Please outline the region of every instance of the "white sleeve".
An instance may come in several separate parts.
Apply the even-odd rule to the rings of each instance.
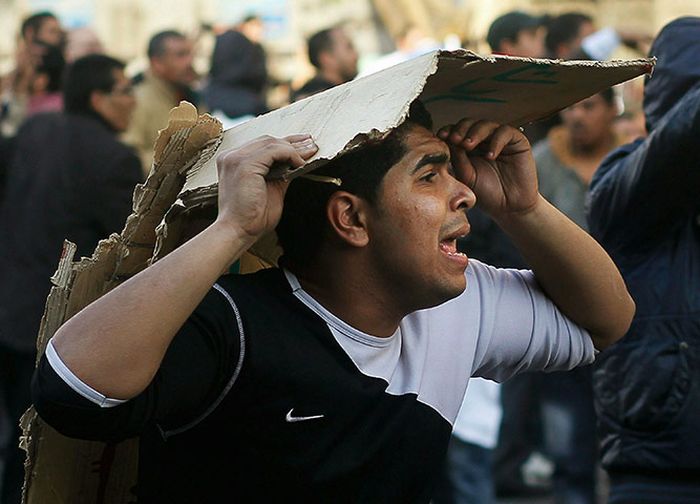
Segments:
[[[118,406],[127,401],[118,399],[108,398],[85,383],[67,367],[55,349],[52,338],[50,339],[46,349],[46,356],[49,364],[60,378],[74,391],[78,394],[103,408]]]
[[[591,339],[587,331],[566,317],[542,291],[531,271],[495,268],[473,260],[469,269],[467,291],[472,290],[468,299],[478,295],[480,318],[475,356],[471,375],[502,381],[519,372],[537,370],[567,370],[593,361],[596,353]]]
[[[615,29],[611,27],[607,27],[597,31],[582,40],[581,47],[589,57],[595,60],[604,60],[608,59],[620,44],[621,40]]]

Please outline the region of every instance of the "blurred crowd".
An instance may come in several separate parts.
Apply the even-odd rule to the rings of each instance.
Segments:
[[[107,55],[98,34],[87,27],[67,31],[50,11],[31,14],[21,25],[14,71],[2,78],[2,106],[0,120],[0,277],[0,469],[4,475],[1,504],[17,504],[23,477],[23,452],[17,447],[19,417],[29,405],[29,382],[34,365],[36,336],[64,237],[76,243],[79,255],[89,256],[99,240],[119,231],[130,211],[133,187],[145,179],[153,163],[153,145],[172,108],[184,99],[211,113],[229,127],[270,110],[268,95],[277,82],[268,74],[262,18],[252,15],[217,34],[208,74],[198,76],[193,67],[195,39],[174,29],[154,33],[145,49],[149,67],[134,77],[125,74],[125,63]],[[553,374],[526,373],[501,385],[476,379],[470,385],[453,434],[444,477],[433,502],[493,503],[499,497],[551,496],[556,503],[589,504],[600,502],[607,484],[601,483],[600,442],[597,434],[593,369],[589,367]],[[586,230],[586,196],[598,168],[611,151],[630,142],[642,142],[646,136],[642,82],[638,80],[596,94],[543,121],[524,127],[536,160],[541,194]],[[546,18],[515,10],[492,21],[486,39],[493,53],[534,58],[606,60],[623,44],[646,56],[652,46],[652,35],[596,26],[592,17],[574,12]],[[409,26],[396,37],[395,50],[361,69],[350,31],[338,24],[311,35],[307,41],[308,59],[316,74],[287,93],[290,103],[443,46]],[[487,216],[476,209],[470,212],[471,234],[460,246],[472,256],[499,267],[528,267],[509,240]],[[599,404],[601,415],[610,414]]]

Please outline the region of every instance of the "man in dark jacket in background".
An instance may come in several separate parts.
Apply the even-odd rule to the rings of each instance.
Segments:
[[[23,477],[23,453],[18,447],[19,417],[30,404],[29,385],[34,366],[36,338],[46,299],[50,289],[50,278],[56,269],[65,237],[77,244],[77,256],[90,256],[98,240],[120,231],[130,211],[134,187],[141,179],[140,161],[129,148],[118,142],[116,134],[126,129],[135,104],[130,82],[124,75],[122,63],[104,55],[90,55],[76,61],[67,73],[64,88],[65,113],[38,115],[26,122],[17,135],[13,156],[9,164],[5,196],[0,207],[0,279],[0,385],[3,389],[15,431],[12,440],[13,449],[6,468],[1,503],[18,504]]]
[[[212,58],[208,84],[204,91],[204,96],[207,107],[213,112],[222,114],[229,120],[257,116],[268,111],[265,94],[268,78],[266,63],[266,53],[261,43],[263,28],[262,20],[258,16],[250,15],[236,29],[228,30],[217,37]]]
[[[658,57],[658,66],[645,88],[644,108],[649,136],[615,150],[603,163],[591,183],[589,218],[591,232],[608,251],[620,268],[637,305],[637,312],[629,332],[622,340],[598,357],[594,374],[596,399],[602,438],[602,462],[611,475],[610,503],[700,503],[700,148],[700,17],[684,17],[671,22],[660,32],[651,49],[651,55]]]
[[[307,42],[309,62],[317,69],[316,75],[308,81],[299,89],[292,94],[292,101],[297,101],[323,91],[352,80],[358,75],[358,54],[350,38],[340,26],[335,26],[320,31],[311,36]]]

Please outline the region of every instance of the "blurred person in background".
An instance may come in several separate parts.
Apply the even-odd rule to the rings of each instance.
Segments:
[[[459,412],[453,426],[453,432],[449,443],[444,473],[438,481],[432,504],[493,504],[495,500],[495,491],[492,473],[492,457],[497,441],[502,412],[500,405],[500,385],[493,381],[474,377],[470,381]]]
[[[524,57],[541,58],[546,53],[544,44],[547,18],[543,17],[536,17],[522,11],[511,11],[494,20],[490,26],[487,35],[487,41],[493,53]]]
[[[618,109],[614,90],[610,88],[569,107],[561,112],[562,124],[551,129],[546,139],[533,147],[533,155],[537,168],[540,193],[551,203],[586,231],[585,199],[591,179],[605,156],[619,144],[614,128]],[[591,365],[568,371],[539,375],[540,409],[543,451],[552,460],[554,467],[552,478],[554,499],[557,504],[595,504],[596,491],[597,451],[596,421],[593,400]]]
[[[124,75],[122,63],[104,55],[91,55],[78,60],[68,70],[64,83],[65,113],[39,114],[27,120],[18,132],[14,154],[9,164],[5,194],[0,209],[0,276],[4,279],[0,284],[0,381],[14,430],[2,488],[2,504],[15,504],[19,502],[24,473],[24,452],[18,448],[20,416],[30,404],[29,385],[36,355],[36,339],[52,275],[56,270],[64,238],[77,244],[76,257],[90,256],[99,240],[119,231],[131,210],[132,192],[142,176],[138,159],[131,149],[119,142],[116,135],[127,128],[135,104],[130,82]]]
[[[316,75],[292,94],[292,101],[296,101],[346,82],[350,81],[356,77],[358,72],[358,54],[350,38],[340,26],[336,26],[319,31],[312,35],[307,41],[309,62],[317,69]]]
[[[610,504],[668,503],[687,504],[700,502],[700,296],[700,129],[700,17],[687,17],[674,20],[663,28],[654,42],[649,55],[658,58],[653,76],[645,81],[644,110],[649,135],[619,148],[606,158],[591,181],[588,218],[592,235],[607,249],[620,268],[638,308],[631,327],[623,339],[597,358],[594,368],[594,389],[600,429],[602,462],[610,477]]]
[[[204,90],[204,97],[207,107],[228,127],[234,124],[268,111],[265,94],[268,81],[268,76],[265,50],[261,44],[264,28],[261,18],[255,15],[249,15],[238,26],[217,36],[212,57],[208,83]]]
[[[26,112],[26,118],[38,113],[44,112],[61,111],[63,106],[62,93],[61,93],[63,73],[65,68],[65,62],[61,47],[55,46],[46,46],[45,51],[38,57],[39,63],[33,71],[33,75],[29,87],[29,94]]]
[[[609,59],[617,48],[622,44],[646,54],[651,37],[647,34],[630,30],[617,29],[609,26],[601,29],[596,29],[592,17],[582,13],[574,12],[568,12],[555,17],[550,20],[545,41],[548,57],[556,59],[585,59],[604,60]]]
[[[197,105],[197,99],[191,87],[197,77],[193,67],[193,55],[192,44],[182,33],[172,30],[166,30],[156,34],[150,39],[147,51],[149,66],[142,79],[135,87],[136,106],[131,123],[123,140],[137,150],[145,176],[150,171],[153,159],[153,147],[159,131],[167,126],[169,113],[172,108],[178,105],[182,99]]]
[[[64,38],[64,32],[56,16],[50,12],[42,11],[31,15],[24,20],[21,27],[21,35],[15,54],[15,69],[2,80],[2,108],[0,114],[0,130],[4,136],[13,136],[27,115],[28,104],[34,86],[40,85],[36,78],[36,69],[46,63],[51,67],[55,67],[58,57],[62,57]],[[43,74],[49,73],[45,67]],[[41,76],[38,81],[45,80]]]
[[[94,30],[89,27],[81,27],[70,30],[67,34],[66,39],[66,47],[64,52],[66,61],[69,64],[82,57],[91,54],[104,54],[104,47],[100,39]]]

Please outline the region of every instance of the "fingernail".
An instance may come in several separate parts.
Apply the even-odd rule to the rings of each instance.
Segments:
[[[313,139],[311,135],[309,133],[308,135],[304,135],[304,137],[300,139],[296,140],[291,143],[295,144],[300,144],[304,143],[313,142]]]
[[[474,141],[471,137],[467,137],[465,141],[469,143],[473,142]]]
[[[308,150],[314,150],[318,148],[318,147],[315,142],[311,139],[309,139],[309,140],[295,145],[297,149]]]
[[[495,153],[493,151],[489,151],[487,154],[487,156],[491,158],[495,157]]]

